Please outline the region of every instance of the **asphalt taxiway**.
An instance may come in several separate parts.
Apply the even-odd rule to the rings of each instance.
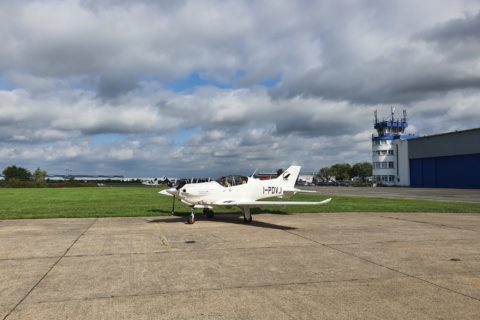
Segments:
[[[183,217],[21,220],[0,220],[0,319],[304,319],[343,319],[362,318],[401,319],[478,319],[480,307],[480,214],[338,213],[337,214],[255,215],[252,225],[244,225],[242,217],[235,215],[218,216],[214,221],[199,218],[195,225],[186,225]]]

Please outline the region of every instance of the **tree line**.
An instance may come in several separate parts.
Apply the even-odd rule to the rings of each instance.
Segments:
[[[52,187],[56,188],[60,187],[84,187],[95,186],[98,184],[89,182],[87,183],[82,183],[76,180],[72,177],[65,181],[50,181],[47,177],[47,172],[39,167],[32,173],[27,169],[19,166],[11,165],[13,166],[6,167],[2,172],[4,179],[3,181],[0,181],[0,187],[26,188],[47,187]]]
[[[333,177],[338,181],[343,181],[350,180],[355,177],[357,177],[364,181],[367,179],[365,178],[372,176],[372,172],[373,170],[371,162],[362,162],[360,163],[355,163],[353,166],[347,163],[343,163],[335,164],[329,167],[325,167],[320,169],[318,173],[319,178],[325,181],[329,181]]]
[[[17,187],[43,187],[47,185],[47,172],[39,167],[35,170],[33,174],[28,170],[19,166],[12,165],[4,169],[2,173],[5,180],[0,185],[0,186]],[[360,180],[365,181],[367,177],[372,176],[372,164],[369,162],[362,162],[360,163],[355,163],[353,166],[347,163],[340,163],[327,167],[321,168],[317,174],[318,178],[324,181],[330,181],[332,177],[337,181],[343,181],[350,180],[357,176]],[[278,169],[276,174],[280,175],[283,171],[282,169]],[[73,180],[68,183],[70,184],[77,184]]]
[[[2,173],[6,182],[10,184],[13,184],[21,182],[33,182],[38,185],[41,185],[46,183],[47,172],[38,167],[33,174],[28,170],[22,167],[18,167],[14,165],[4,168]]]

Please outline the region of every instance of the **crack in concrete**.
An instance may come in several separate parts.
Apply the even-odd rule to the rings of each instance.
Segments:
[[[65,251],[62,256],[59,257],[55,262],[47,271],[35,284],[19,302],[4,316],[2,320],[6,320],[18,307],[35,289],[46,277],[53,269],[62,259],[82,236],[94,225],[97,220],[97,217],[72,243]]]
[[[293,232],[288,230],[284,230],[284,231],[295,235],[304,239],[309,240],[320,245],[325,247],[339,252],[349,256],[354,257],[361,260],[375,265],[392,271],[403,275],[426,283],[441,289],[469,298],[476,301],[480,302],[480,299],[446,287],[439,285],[427,280],[414,275],[409,274],[396,269],[392,267],[386,266],[376,262],[363,257],[359,256],[347,251],[342,250],[320,242],[302,235]]]
[[[223,287],[205,288],[181,290],[166,290],[147,293],[143,293],[120,295],[108,295],[92,297],[77,298],[57,300],[31,302],[27,304],[31,305],[40,304],[57,303],[77,301],[90,301],[112,299],[120,298],[141,297],[158,296],[170,294],[177,294],[201,292],[212,292],[226,290],[251,289],[274,288],[278,287],[297,286],[313,284],[332,283],[357,282],[368,281],[385,280],[388,278],[376,277],[370,277],[366,278],[355,278],[335,280],[306,281],[279,283],[255,285],[235,286]]]
[[[337,243],[339,242],[332,243],[328,243],[329,245],[346,246],[350,245],[371,244],[380,244],[395,243],[399,243],[420,242],[432,242],[453,241],[468,241],[477,240],[473,238],[460,238],[458,239],[429,239],[407,240],[393,240],[373,241],[355,242],[351,242]]]
[[[48,259],[52,259],[60,257],[61,256],[58,255],[54,256],[49,256],[31,257],[26,257],[8,258],[0,258],[0,261],[17,261],[30,260],[34,260],[39,259],[37,260]]]
[[[250,247],[243,247],[221,248],[208,248],[204,249],[198,248],[186,250],[182,250],[182,248],[174,248],[173,246],[171,250],[166,250],[143,252],[136,252],[116,253],[94,254],[80,254],[64,256],[67,260],[68,258],[89,257],[124,256],[137,255],[174,254],[194,252],[222,251],[243,250],[268,249],[296,248],[301,247],[311,247],[313,244],[303,244],[301,245],[296,245],[274,246]]]
[[[201,249],[197,248],[188,250],[182,250],[182,248],[177,248],[170,246],[168,250],[151,251],[147,252],[134,252],[114,253],[92,254],[76,254],[65,256],[58,255],[52,256],[27,257],[7,258],[0,258],[0,261],[34,260],[37,259],[52,259],[61,257],[66,258],[93,257],[123,256],[134,255],[164,254],[176,254],[184,252],[222,251],[239,250],[262,249],[288,248],[309,247],[313,244],[297,244],[295,245],[267,246],[253,247],[242,247],[220,248],[210,248]],[[430,239],[408,240],[394,240],[376,241],[354,242],[349,242],[339,243],[340,242],[327,243],[331,246],[342,246],[366,244],[398,243],[419,242],[431,242],[454,241],[470,241],[476,239],[468,238],[461,238],[457,239]]]
[[[394,217],[384,216],[380,215],[379,217],[396,220],[411,222],[425,224],[438,227],[450,228],[453,229],[467,231],[478,233],[480,231],[475,230],[467,229],[459,227],[447,225],[439,223],[434,223],[423,221],[415,220],[404,218]]]

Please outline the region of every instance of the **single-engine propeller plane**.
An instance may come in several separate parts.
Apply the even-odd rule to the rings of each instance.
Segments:
[[[240,176],[236,175],[230,176],[226,176],[214,181],[193,184],[181,183],[174,187],[160,191],[160,194],[173,197],[172,215],[174,212],[175,197],[192,208],[188,221],[189,225],[195,223],[195,209],[203,209],[203,213],[209,218],[214,218],[213,208],[218,207],[231,207],[235,206],[239,207],[242,211],[245,223],[249,223],[253,220],[250,210],[251,207],[277,206],[298,205],[322,205],[330,202],[331,198],[318,202],[269,201],[258,201],[258,200],[272,197],[283,198],[288,198],[298,193],[317,193],[314,191],[308,191],[295,188],[295,184],[299,175],[301,166],[291,166],[275,179],[267,180],[262,180],[252,177]]]

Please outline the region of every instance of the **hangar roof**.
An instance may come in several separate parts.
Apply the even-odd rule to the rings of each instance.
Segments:
[[[409,140],[408,148],[409,158],[412,159],[460,155],[473,154],[480,154],[480,128],[476,128],[474,129],[464,130],[432,135],[429,136],[419,137]]]

